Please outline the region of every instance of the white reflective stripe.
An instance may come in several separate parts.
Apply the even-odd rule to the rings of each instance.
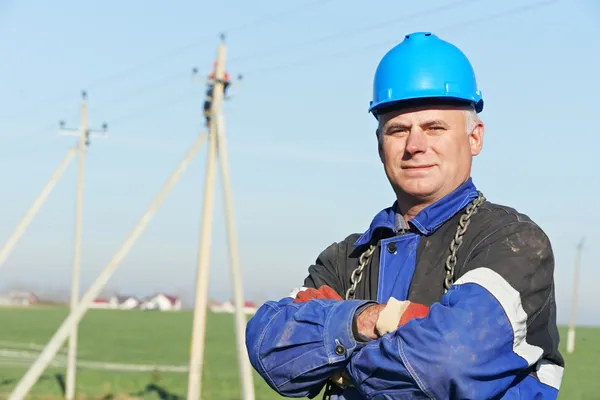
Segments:
[[[547,360],[541,360],[538,364],[536,373],[539,381],[558,390],[560,389],[564,371],[564,368],[551,362]]]
[[[296,297],[299,292],[307,290],[309,288],[303,287],[299,287],[301,288],[296,288],[292,290],[288,296],[289,297],[293,299]]]
[[[525,359],[529,366],[533,365],[541,358],[543,351],[541,348],[530,344],[526,342],[527,330],[527,315],[523,308],[519,292],[512,287],[500,274],[488,268],[481,267],[468,272],[454,283],[457,285],[472,283],[477,284],[485,289],[493,295],[500,304],[509,319],[513,332],[513,351],[520,356]]]

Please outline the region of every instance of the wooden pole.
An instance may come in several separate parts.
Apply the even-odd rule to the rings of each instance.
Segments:
[[[220,44],[218,51],[212,102],[208,152],[205,176],[203,205],[197,264],[197,270],[191,346],[189,365],[189,370],[187,400],[200,400],[206,329],[206,317],[210,263],[211,236],[213,217],[216,154],[217,150],[216,125],[223,97],[223,86],[222,79],[224,75],[226,52],[225,44]]]

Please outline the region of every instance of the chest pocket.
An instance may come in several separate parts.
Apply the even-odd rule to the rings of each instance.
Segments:
[[[409,233],[402,235],[381,240],[378,286],[377,302],[384,303],[392,296],[399,300],[407,300],[416,265],[417,257],[417,252],[420,240],[420,236],[414,233]]]

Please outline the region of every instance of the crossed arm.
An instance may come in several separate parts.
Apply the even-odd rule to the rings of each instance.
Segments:
[[[557,346],[558,337],[553,320],[555,311],[550,305],[554,294],[553,281],[553,254],[548,240],[534,224],[520,222],[501,234],[492,235],[467,264],[464,273],[438,303],[434,303],[425,317],[413,319],[388,334],[362,341],[355,337],[357,310],[368,310],[374,303],[364,300],[315,299],[307,302],[294,302],[295,294],[279,301],[265,303],[247,325],[247,347],[252,365],[269,385],[280,394],[289,397],[315,397],[330,377],[340,371],[345,371],[356,388],[365,399],[392,398],[409,394],[416,398],[495,398],[515,392],[516,397],[557,398],[563,366],[546,359]],[[318,259],[315,268],[324,269],[319,285],[336,285],[335,277],[326,261]]]

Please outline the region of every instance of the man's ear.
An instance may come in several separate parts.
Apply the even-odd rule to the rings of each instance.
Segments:
[[[472,156],[478,155],[481,151],[483,146],[484,132],[484,126],[483,122],[479,121],[469,135],[469,142]]]

